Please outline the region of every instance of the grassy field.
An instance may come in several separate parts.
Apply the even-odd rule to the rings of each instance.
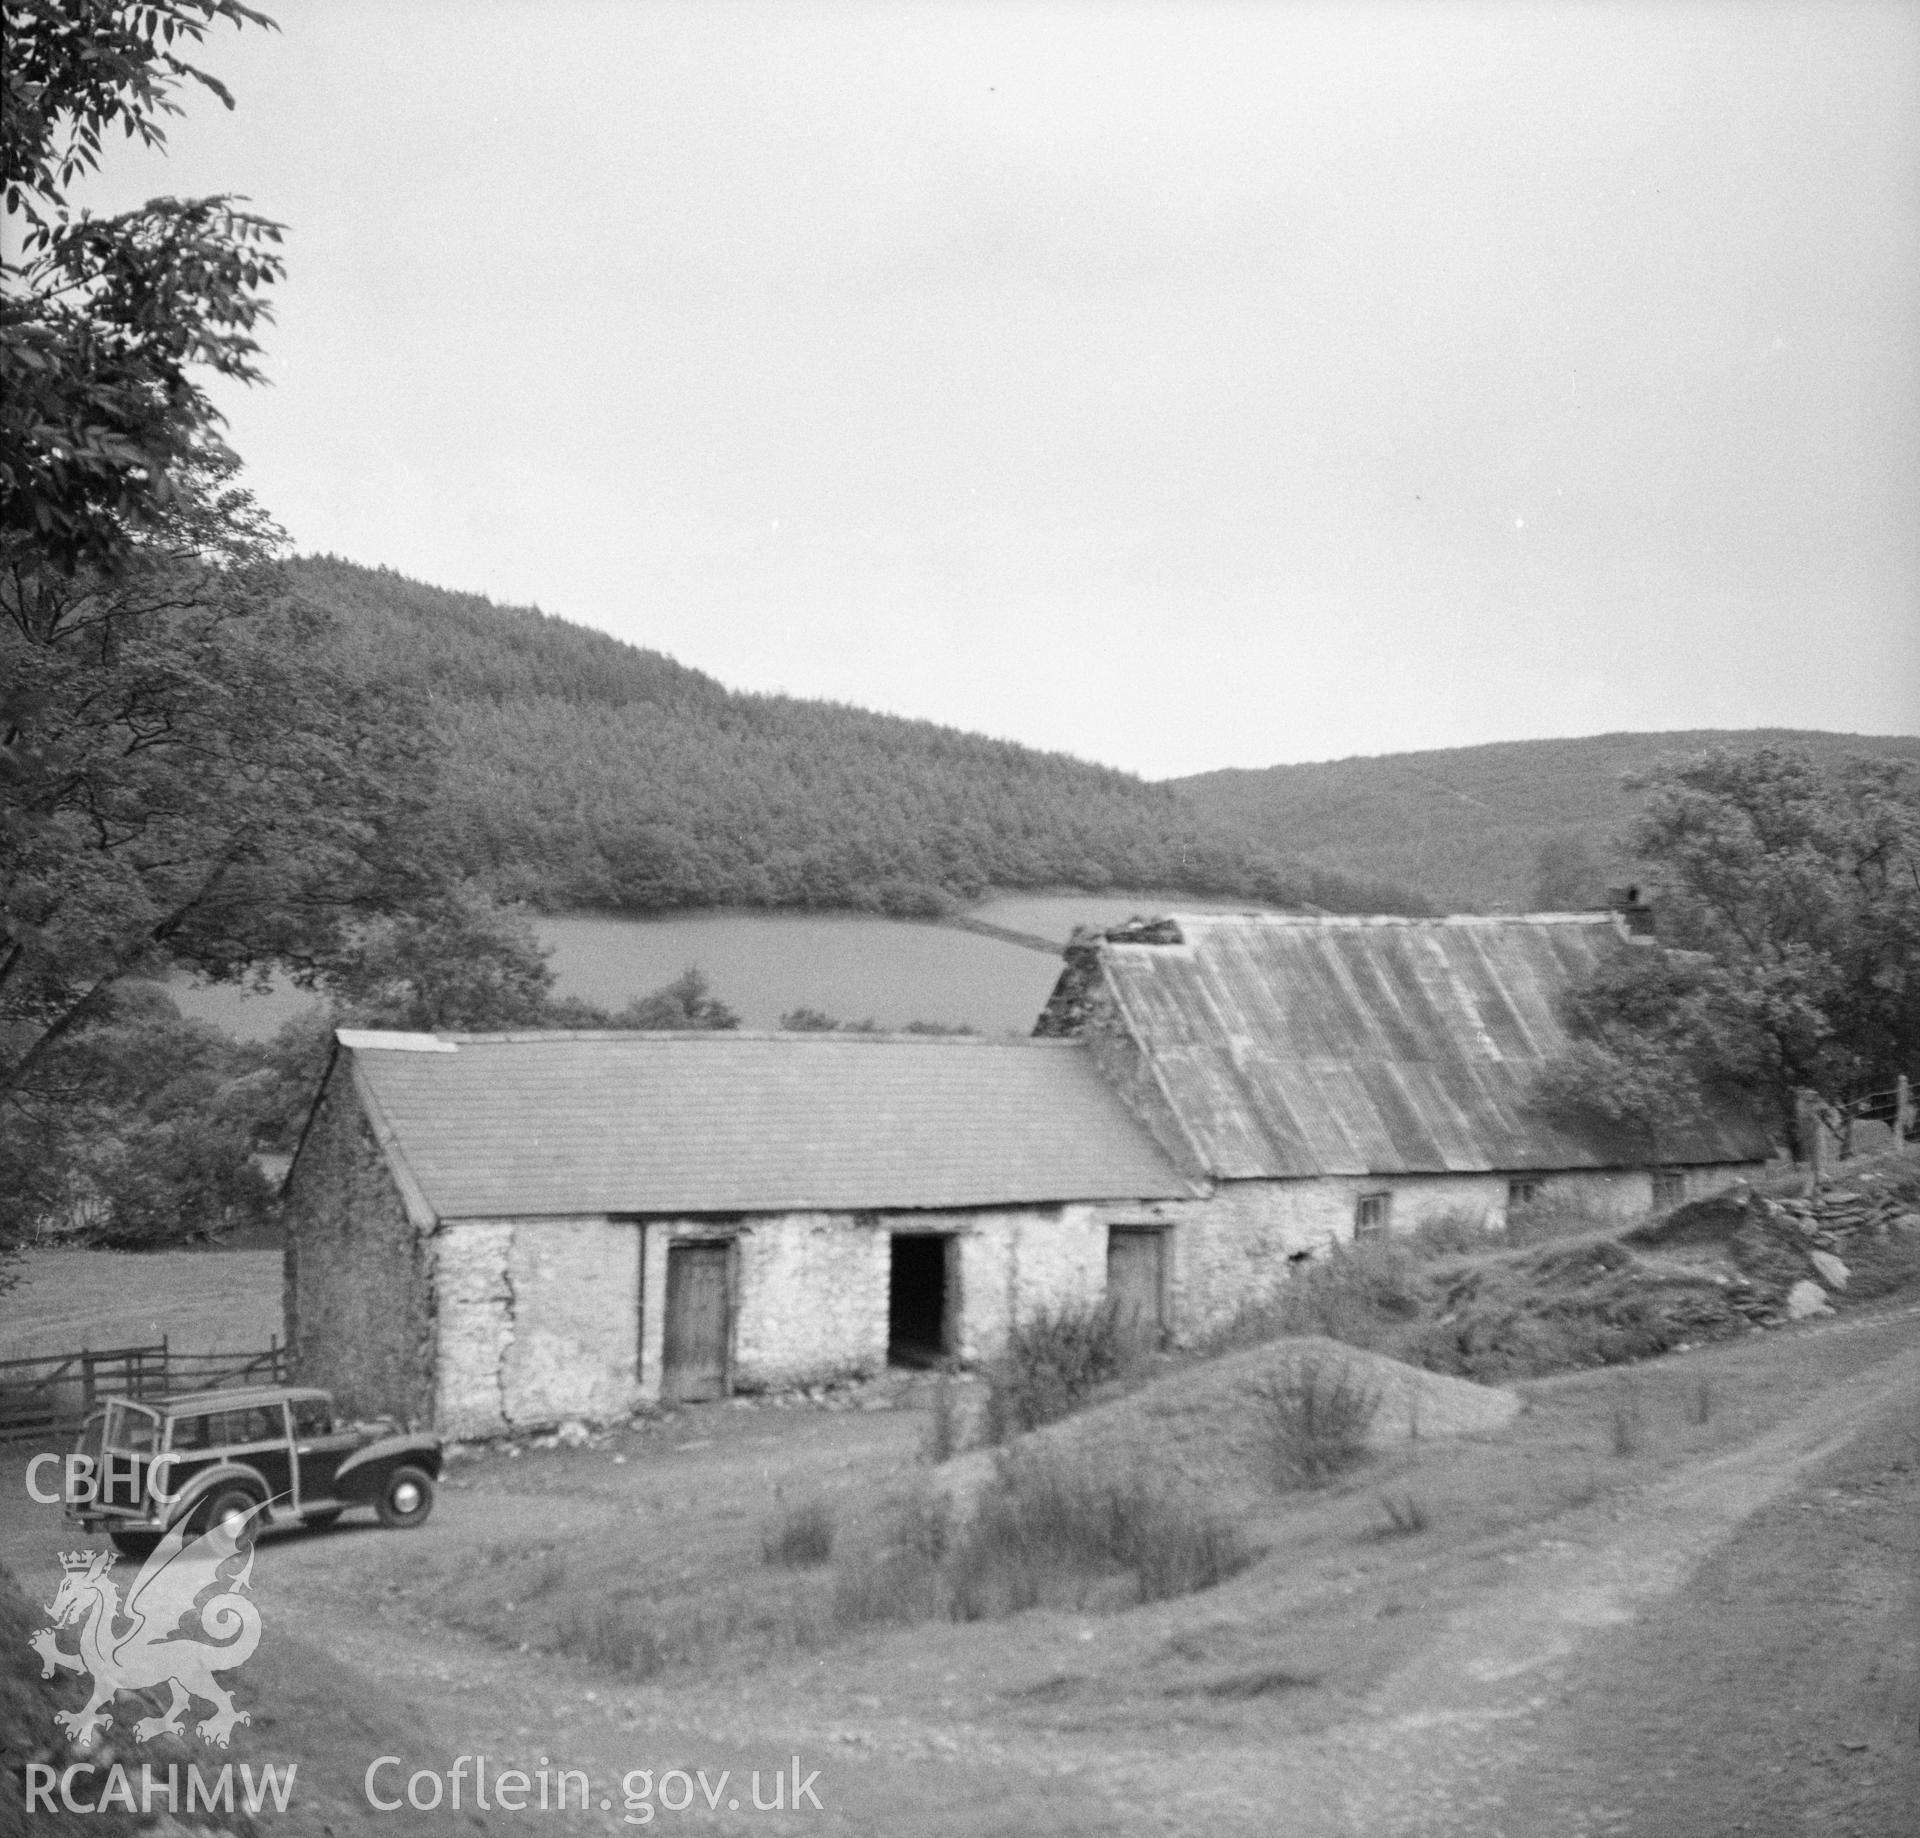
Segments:
[[[27,1253],[23,1281],[0,1296],[0,1357],[23,1357],[156,1343],[164,1336],[173,1349],[184,1352],[251,1351],[263,1349],[282,1332],[281,1257],[279,1250],[132,1252],[50,1248]]]

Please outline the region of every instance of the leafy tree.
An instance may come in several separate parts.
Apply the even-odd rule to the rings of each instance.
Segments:
[[[1541,840],[1536,852],[1531,904],[1536,912],[1593,910],[1604,904],[1607,884],[1606,868],[1592,842],[1584,832],[1571,830],[1553,834]]]
[[[783,1031],[804,1032],[838,1032],[870,1034],[884,1031],[876,1020],[868,1018],[855,1022],[840,1021],[818,1009],[804,1006],[782,1013],[778,1025]],[[900,1031],[923,1036],[974,1036],[979,1031],[968,1024],[950,1024],[916,1019],[908,1022]]]
[[[1566,1019],[1577,1043],[1572,1057],[1543,1080],[1542,1096],[1560,1108],[1585,1106],[1619,1119],[1683,1121],[1715,1085],[1736,1086],[1761,1103],[1797,1150],[1796,1093],[1804,1087],[1835,1103],[1888,1086],[1920,1060],[1920,773],[1903,760],[1855,758],[1824,774],[1804,752],[1765,746],[1745,753],[1718,749],[1666,767],[1640,781],[1647,798],[1630,840],[1658,890],[1660,945],[1625,948],[1569,999]]]
[[[487,1031],[546,1025],[553,983],[546,952],[523,913],[503,908],[464,882],[433,893],[416,911],[376,919],[348,936],[313,974],[353,1023],[422,1031]]]
[[[268,536],[250,501],[229,486],[197,495],[116,574],[0,573],[0,1058],[1,1102],[69,1032],[97,1017],[115,983],[181,963],[229,979],[272,961],[319,967],[366,915],[403,909],[432,879],[417,823],[433,776],[431,749],[408,702],[338,667],[325,617],[274,590],[263,552]]]
[[[738,1029],[740,1022],[738,1014],[713,995],[707,977],[696,967],[689,967],[682,975],[648,995],[633,1000],[611,1017],[610,1025],[621,1029],[682,1031]]]
[[[268,17],[234,0],[7,0],[4,113],[0,118],[0,169],[11,257],[0,264],[0,545],[16,565],[117,569],[127,561],[134,536],[171,514],[186,471],[226,456],[214,433],[222,420],[198,378],[207,373],[249,383],[260,378],[253,330],[268,314],[264,291],[281,277],[280,226],[240,209],[236,197],[154,198],[135,210],[104,218],[70,207],[71,188],[99,165],[104,138],[115,129],[153,149],[164,146],[163,118],[183,113],[175,95],[183,84],[197,84],[231,109],[234,101],[217,79],[179,56],[219,21],[272,27]]]
[[[31,1085],[16,1095],[7,1129],[0,1132],[0,1241],[50,1224],[100,1243],[137,1247],[234,1229],[265,1218],[271,1195],[252,1154],[258,1118],[273,1081],[260,1049],[241,1046],[208,1024],[186,1021],[159,985],[127,981],[116,988],[96,1024],[72,1039]]]

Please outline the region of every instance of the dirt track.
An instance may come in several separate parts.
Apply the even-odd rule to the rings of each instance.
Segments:
[[[278,1652],[252,1681],[273,1736],[303,1756],[307,1832],[350,1815],[363,1767],[384,1745],[441,1771],[455,1752],[587,1769],[610,1812],[536,1819],[544,1829],[616,1827],[619,1775],[631,1768],[731,1771],[717,1812],[653,1810],[655,1829],[926,1834],[1258,1833],[1282,1838],[1730,1833],[1908,1835],[1920,1796],[1920,1647],[1915,1560],[1920,1512],[1920,1321],[1911,1309],[1671,1363],[1754,1392],[1765,1374],[1807,1400],[1741,1447],[1621,1483],[1553,1515],[1392,1548],[1355,1541],[1337,1500],[1315,1507],[1330,1528],[1293,1578],[1268,1563],[1215,1593],[1119,1615],[1031,1614],[1009,1622],[869,1634],[810,1653],[755,1655],[637,1685],[455,1631],[423,1615],[503,1541],[536,1535],[582,1551],[661,1525],[654,1562],[751,1549],[767,1489],[826,1472],[851,1491],[911,1469],[920,1413],[686,1412],[620,1468],[604,1453],[487,1461],[445,1494],[433,1525],[411,1537],[348,1530],[267,1540],[257,1583]],[[10,1472],[0,1551],[39,1595],[50,1562],[48,1508],[25,1515]],[[769,1782],[798,1754],[825,1810],[755,1816],[738,1790],[751,1768]],[[1537,1425],[1600,1392],[1580,1380],[1551,1382],[1528,1417]],[[1489,1444],[1446,1457],[1480,1491],[1503,1449]],[[445,1812],[385,1828],[474,1830]]]

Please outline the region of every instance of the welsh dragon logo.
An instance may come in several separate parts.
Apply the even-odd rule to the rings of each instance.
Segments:
[[[56,1721],[79,1747],[86,1748],[113,1720],[109,1707],[118,1693],[170,1685],[171,1701],[163,1715],[137,1720],[132,1733],[138,1742],[182,1732],[182,1720],[196,1698],[212,1704],[214,1713],[196,1726],[202,1740],[225,1748],[234,1725],[251,1721],[212,1675],[239,1667],[256,1649],[262,1630],[258,1609],[247,1593],[253,1562],[251,1524],[258,1507],[244,1517],[224,1520],[189,1541],[184,1523],[170,1531],[146,1559],[122,1602],[109,1572],[116,1558],[110,1550],[62,1552],[63,1580],[49,1611],[54,1622],[28,1642],[41,1658],[43,1679],[62,1669],[91,1676],[92,1695],[82,1710],[56,1713]],[[78,1654],[66,1652],[57,1643],[61,1629],[78,1626]]]

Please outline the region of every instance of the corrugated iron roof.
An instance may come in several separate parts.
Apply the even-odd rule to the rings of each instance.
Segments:
[[[593,1214],[936,1209],[1093,1199],[1175,1197],[1192,1191],[1099,1075],[1079,1042],[784,1033],[554,1033],[438,1037],[451,1051],[422,1051],[412,1037],[387,1050],[376,1032],[339,1037],[378,1136],[400,1179],[439,1219]]]
[[[1097,945],[1102,972],[1205,1170],[1217,1178],[1563,1169],[1645,1165],[1646,1145],[1622,1131],[1574,1132],[1531,1110],[1527,1099],[1542,1063],[1568,1048],[1555,1000],[1617,945],[1621,935],[1609,915],[1419,919],[1177,914],[1177,944],[1106,940]],[[1664,1159],[1692,1164],[1765,1158],[1771,1146],[1752,1120],[1728,1112],[1661,1144]]]

